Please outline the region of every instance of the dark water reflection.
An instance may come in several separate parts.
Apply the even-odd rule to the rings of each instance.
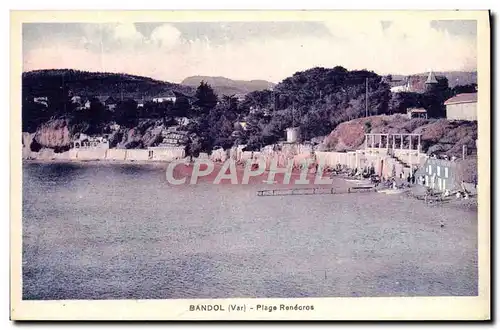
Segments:
[[[24,164],[23,169],[23,299],[116,299],[268,297],[477,295],[477,215],[454,209],[441,212],[435,208],[423,208],[419,202],[406,200],[399,196],[366,195],[256,197],[256,187],[248,186],[223,187],[209,184],[170,187],[165,181],[164,166],[100,164]],[[444,230],[439,227],[437,219],[448,223]]]

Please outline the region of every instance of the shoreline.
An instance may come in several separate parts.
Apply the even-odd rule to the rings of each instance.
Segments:
[[[236,173],[237,183],[235,184],[226,178],[221,180],[218,184],[214,182],[223,165],[221,162],[214,162],[214,168],[212,172],[206,175],[198,177],[196,183],[190,183],[193,168],[192,164],[180,164],[176,165],[173,174],[174,179],[181,179],[185,178],[185,182],[177,186],[186,186],[199,184],[214,184],[226,186],[252,186],[253,188],[274,190],[285,189],[329,188],[346,190],[350,188],[358,186],[358,180],[341,176],[336,176],[330,177],[327,170],[330,168],[325,166],[324,173],[320,177],[326,179],[331,179],[333,183],[316,183],[316,173],[311,173],[309,168],[307,175],[303,175],[300,169],[294,168],[290,176],[290,182],[284,184],[284,173],[275,173],[274,182],[268,182],[269,175],[271,174],[269,169],[265,169],[261,174],[249,177],[248,183],[242,183],[242,179],[244,174],[244,167],[240,164],[236,163]],[[134,165],[148,167],[158,169],[163,168],[166,170],[171,161],[135,160],[90,160],[68,159],[22,159],[22,164],[64,164],[87,165],[102,165],[106,166],[119,165]],[[422,203],[425,207],[454,208],[464,208],[471,211],[477,212],[478,203],[476,195],[467,200],[448,198],[443,202]],[[372,193],[375,193],[407,199],[416,200],[422,199],[411,192],[416,186],[402,190],[397,189],[395,193],[384,193],[392,188],[381,187],[374,187]],[[298,184],[294,182],[300,178],[308,180],[310,182]],[[372,187],[372,182],[366,184]]]

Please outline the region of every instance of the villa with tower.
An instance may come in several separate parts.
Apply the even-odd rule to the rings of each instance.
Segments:
[[[431,69],[427,75],[412,75],[408,76],[401,81],[399,85],[393,86],[390,90],[394,93],[408,92],[415,93],[424,93],[429,90],[434,86],[438,84],[443,80],[446,79],[444,76],[436,76],[434,72]]]

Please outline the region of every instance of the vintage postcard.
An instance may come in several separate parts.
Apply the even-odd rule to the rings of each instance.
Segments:
[[[490,316],[490,19],[487,11],[11,11],[11,320],[488,320]]]

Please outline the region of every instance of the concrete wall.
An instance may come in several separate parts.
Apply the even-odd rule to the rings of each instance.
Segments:
[[[345,165],[351,167],[356,167],[356,152],[351,153],[333,152],[315,152],[317,160],[323,164],[330,167],[334,167],[338,165],[336,164]]]
[[[74,149],[71,149],[67,152],[69,152],[69,158],[75,160],[78,158],[78,150]]]
[[[142,161],[146,161],[149,160],[148,151],[149,150],[139,149],[127,149],[126,152],[126,160]]]
[[[477,120],[477,103],[469,103],[451,104],[446,106],[446,115],[448,120]]]
[[[108,149],[106,156],[106,159],[109,160],[125,160],[126,158],[126,151],[128,150],[122,149]]]
[[[155,161],[171,161],[185,158],[185,149],[182,147],[171,147],[169,148],[152,148],[148,149],[148,155],[149,159],[151,159]]]
[[[107,157],[106,156],[107,149],[101,149],[95,148],[97,149],[82,149],[78,150],[77,154],[76,159],[83,160],[103,160]]]
[[[61,160],[69,160],[70,158],[70,152],[68,151],[61,153],[54,153],[54,159]]]

